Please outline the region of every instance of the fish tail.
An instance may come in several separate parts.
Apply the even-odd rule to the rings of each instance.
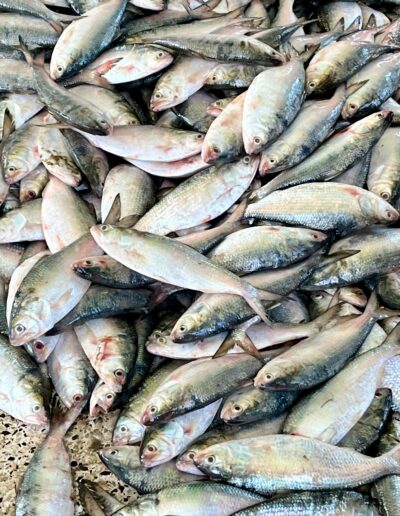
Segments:
[[[45,52],[46,51],[42,50],[34,56],[28,48],[26,44],[21,36],[19,36],[19,49],[23,53],[25,58],[29,66],[37,65],[40,67],[44,67],[45,59]]]
[[[400,474],[400,444],[398,444],[388,452],[379,457],[380,461],[381,459],[388,468],[388,474]]]
[[[66,411],[64,406],[62,406],[60,402],[55,404],[52,415],[50,430],[50,435],[57,438],[61,439],[65,436],[69,429],[75,421],[79,416],[83,409],[86,404],[87,400],[82,400],[81,402],[77,403]]]
[[[243,281],[242,286],[242,295],[243,297],[249,305],[255,312],[267,325],[271,325],[271,322],[268,317],[265,311],[262,301],[262,291],[260,291],[248,283]]]

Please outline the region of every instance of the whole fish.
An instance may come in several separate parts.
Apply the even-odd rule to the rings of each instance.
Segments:
[[[124,229],[109,225],[94,226],[91,231],[94,238],[107,254],[132,269],[160,281],[182,287],[209,293],[230,293],[242,296],[246,301],[264,321],[268,322],[260,299],[275,300],[268,292],[263,293],[237,276],[216,264],[193,249],[175,240],[165,237],[138,231],[134,229]],[[164,264],[163,270],[159,269],[160,259]],[[123,238],[124,246],[120,245]]]
[[[50,355],[47,362],[49,374],[56,392],[66,407],[71,407],[89,399],[90,393],[94,386],[96,375],[84,353],[80,344],[73,330],[68,330],[61,334],[56,346]]]
[[[276,172],[290,168],[301,162],[318,147],[318,146],[330,133],[339,116],[345,102],[344,87],[339,87],[331,99],[311,102],[306,102],[301,108],[297,116],[289,127],[278,139],[263,151],[259,169],[261,174]]]
[[[16,293],[11,312],[10,329],[10,340],[13,345],[21,345],[47,332],[76,305],[90,286],[90,282],[78,277],[70,267],[71,261],[100,251],[90,235],[85,235],[60,251],[45,257],[34,266],[23,280]]]
[[[398,220],[399,214],[391,205],[373,193],[360,188],[339,183],[331,183],[316,182],[297,185],[282,191],[275,191],[258,201],[249,205],[245,213],[245,217],[254,217],[258,219],[290,224],[298,224],[323,231],[335,229],[338,233],[379,223],[384,224],[390,224]]]
[[[312,490],[339,489],[356,487],[392,473],[398,473],[400,447],[396,447],[388,453],[376,458],[369,457],[348,448],[342,448],[312,439],[297,436],[279,435],[270,435],[213,445],[197,453],[193,459],[199,469],[213,478],[223,480],[238,487],[250,489],[263,495],[282,490]]]
[[[337,176],[348,169],[369,152],[380,138],[390,123],[392,118],[391,112],[382,111],[358,121],[337,133],[327,140],[306,159],[289,170],[283,172],[253,194],[252,199],[259,199],[275,190],[313,181],[327,181]]]
[[[125,321],[114,316],[113,318],[103,318],[88,320],[74,328],[75,332],[82,347],[93,368],[101,379],[116,392],[121,391],[129,376],[131,367],[136,355],[136,334],[133,328]]]
[[[303,64],[300,60],[294,60],[275,68],[270,68],[261,73],[254,79],[246,93],[243,110],[243,136],[244,146],[247,154],[259,153],[268,143],[272,143],[291,123],[300,109],[303,98],[305,75]],[[264,102],[265,97],[270,99],[268,103]]]
[[[285,423],[284,432],[313,438],[334,444],[339,442],[362,416],[369,406],[382,379],[386,361],[400,352],[397,339],[400,328],[395,328],[382,345],[358,356],[348,364],[335,376],[317,390],[307,396],[292,409]]]
[[[192,482],[184,483],[180,485],[163,489],[154,495],[149,495],[145,496],[116,512],[114,516],[135,516],[148,511],[155,515],[160,516],[172,513],[177,516],[195,516],[199,514],[199,511],[204,511],[211,516],[227,516],[238,510],[251,506],[263,500],[262,496],[235,487],[203,481],[205,482]]]
[[[112,41],[118,28],[126,7],[127,0],[109,0],[87,11],[85,15],[74,21],[65,29],[56,44],[51,58],[50,69],[51,76],[55,81],[74,74],[96,58]],[[91,38],[87,38],[87,33],[91,33]]]
[[[74,516],[73,488],[71,474],[70,458],[64,444],[64,438],[69,429],[82,410],[84,403],[82,402],[73,407],[64,415],[57,414],[53,418],[49,434],[36,450],[28,467],[24,474],[17,494],[16,505],[16,515],[20,516],[51,513],[55,507],[65,516]]]
[[[140,231],[145,231],[160,235],[166,235],[181,229],[191,228],[214,219],[222,214],[232,206],[247,189],[254,177],[258,163],[257,159],[245,157],[238,162],[212,167],[198,173],[180,184],[171,193],[164,197],[140,219],[134,228]]]
[[[155,492],[165,488],[180,484],[197,480],[196,476],[179,471],[176,467],[174,462],[170,461],[150,469],[143,467],[140,461],[140,455],[139,446],[113,446],[102,449],[99,453],[101,459],[108,468],[119,478],[124,482],[133,487],[140,493],[145,494]]]
[[[141,443],[140,454],[141,463],[147,468],[153,467],[169,461],[183,452],[194,440],[202,435],[208,428],[212,422],[221,404],[222,400],[217,400],[212,403],[204,407],[179,416],[163,424],[154,426],[146,430]]]

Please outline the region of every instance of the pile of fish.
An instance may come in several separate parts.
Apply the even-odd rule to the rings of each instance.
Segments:
[[[93,416],[119,410],[111,444],[100,451],[100,458],[119,479],[136,489],[141,496],[125,507],[93,482],[80,484],[80,502],[89,516],[372,515],[400,515],[400,126],[400,2],[213,0],[0,0],[0,208],[0,410],[27,425],[49,425],[49,432],[21,478],[16,499],[16,516],[73,516],[75,509],[70,459],[62,439],[83,410]]]

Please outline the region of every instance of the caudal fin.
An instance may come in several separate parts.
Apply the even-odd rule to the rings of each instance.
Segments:
[[[88,400],[83,400],[76,404],[69,409],[67,409],[59,402],[56,403],[53,409],[53,411],[50,428],[50,435],[53,437],[57,436],[59,439],[63,439],[69,429],[78,417],[86,404]]]

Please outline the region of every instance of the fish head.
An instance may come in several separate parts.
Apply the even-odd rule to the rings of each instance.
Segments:
[[[154,90],[150,100],[150,109],[156,112],[164,110],[175,105],[179,98],[177,90],[168,86],[168,85],[164,83],[158,85]]]
[[[25,344],[44,334],[48,329],[45,325],[50,313],[47,303],[43,300],[32,298],[28,296],[21,304],[16,315],[12,317],[10,328],[10,341],[12,345],[17,346]]]
[[[310,63],[310,64],[306,71],[306,86],[305,84],[306,93],[309,95],[316,92],[323,91],[329,87],[330,80],[332,72],[332,67],[331,63],[324,62],[320,61],[322,62]]]
[[[190,448],[177,458],[175,465],[176,464],[177,469],[183,472],[198,475],[203,473],[195,466],[194,461],[195,454],[197,453],[197,448]]]
[[[272,149],[268,149],[263,153],[261,162],[260,167],[260,173],[264,175],[265,174],[272,173],[279,168],[284,167],[293,151],[292,147],[288,144],[283,141],[278,143],[273,144]]]
[[[90,127],[90,131],[88,130],[91,134],[99,135],[103,136],[111,134],[113,130],[113,126],[111,122],[107,117],[102,111],[97,109],[93,106],[89,107],[81,106],[79,112],[80,116],[82,120],[82,126]]]
[[[161,425],[160,428],[161,432],[156,428],[152,427],[150,430],[146,431],[140,448],[140,458],[142,465],[146,468],[151,468],[166,462],[174,457],[175,453],[174,441],[176,443],[176,436],[172,435],[170,440],[168,433],[169,429],[167,427],[167,433],[165,436],[162,432],[166,425]],[[182,432],[181,433],[181,437],[183,437]]]
[[[120,445],[131,444],[139,442],[142,440],[144,432],[144,427],[138,420],[124,416],[120,416],[118,420],[114,429],[113,436],[113,443],[116,445]]]
[[[142,413],[140,422],[144,425],[148,426],[163,419],[165,420],[169,419],[175,415],[175,407],[180,405],[179,403],[183,396],[182,387],[180,386],[179,381],[171,381],[162,385],[159,391],[154,394],[150,399],[147,406]]]
[[[96,273],[106,267],[106,264],[102,265],[101,261],[96,259],[100,257],[89,257],[81,259],[74,261],[71,266],[74,272],[85,279],[89,279],[93,276],[91,275]]]
[[[202,336],[198,333],[205,321],[207,313],[206,307],[201,304],[192,308],[190,314],[183,314],[176,323],[170,334],[171,341],[178,343],[184,343]]]
[[[250,396],[245,395],[248,394],[240,390],[236,393],[235,393],[227,399],[222,408],[220,416],[222,420],[228,423],[232,422],[239,423],[244,413],[254,406],[255,398]]]
[[[43,393],[40,391],[26,379],[23,380],[24,386],[24,398],[16,401],[15,405],[18,413],[18,418],[28,424],[37,425],[47,425],[49,422],[48,411],[44,399]]]
[[[298,372],[298,367],[295,363],[291,363],[289,360],[285,361],[278,361],[278,359],[272,361],[262,368],[257,375],[254,381],[254,386],[258,389],[264,390],[285,388],[291,384],[291,377]]]
[[[384,110],[372,114],[351,125],[344,129],[344,131],[348,130],[355,134],[363,136],[373,134],[382,134],[385,129],[389,126],[393,118],[393,113],[389,110]]]
[[[116,393],[106,384],[100,381],[93,391],[90,400],[90,408],[89,410],[90,416],[95,417],[101,413],[99,412],[107,413],[111,407],[116,397]],[[80,393],[76,392],[73,396],[74,403],[78,401],[83,399],[84,395]]]
[[[320,231],[312,230],[311,230],[307,232],[308,240],[311,242],[324,242],[327,240],[328,236],[328,235]],[[303,235],[306,236],[306,235],[307,234]]]
[[[67,67],[65,64],[64,60],[60,57],[58,55],[58,59],[51,59],[50,66],[50,75],[52,79],[56,81],[62,78],[64,75],[66,71]]]
[[[123,355],[114,354],[112,351],[109,351],[105,348],[102,352],[103,356],[97,366],[101,378],[108,387],[104,387],[104,392],[108,389],[107,393],[113,392],[116,393],[121,392],[123,386],[126,382],[129,372],[129,367],[125,360]],[[109,400],[104,399],[103,402],[108,402]],[[113,348],[111,343],[110,350]],[[101,402],[101,399],[97,400]]]
[[[31,167],[27,160],[21,156],[8,154],[6,161],[3,164],[3,172],[5,180],[9,183],[13,183],[17,181],[22,177],[26,175],[31,171]]]
[[[381,197],[370,192],[359,196],[358,200],[361,212],[366,219],[372,222],[388,224],[395,223],[399,218],[399,212],[394,207]]]
[[[145,66],[153,71],[153,73],[158,71],[166,67],[174,61],[174,56],[162,48],[154,46],[147,45],[142,49],[145,50],[144,61]]]
[[[215,141],[211,142],[207,141],[204,141],[203,144],[201,152],[201,158],[207,163],[212,163],[223,157],[223,152],[222,150]]]
[[[100,224],[90,228],[90,232],[96,242],[100,246],[108,244],[118,244],[119,237],[118,236],[119,231],[116,227],[109,224]]]
[[[196,453],[193,460],[197,468],[211,478],[228,480],[233,476],[232,459],[232,455],[230,447],[225,445],[214,445]]]
[[[341,114],[343,119],[349,119],[354,117],[360,109],[360,106],[362,106],[363,102],[362,98],[355,93],[354,93],[347,99],[343,107],[342,112]]]
[[[340,288],[339,295],[339,299],[357,307],[362,307],[366,306],[367,302],[367,297],[361,289],[357,287],[348,286]]]

